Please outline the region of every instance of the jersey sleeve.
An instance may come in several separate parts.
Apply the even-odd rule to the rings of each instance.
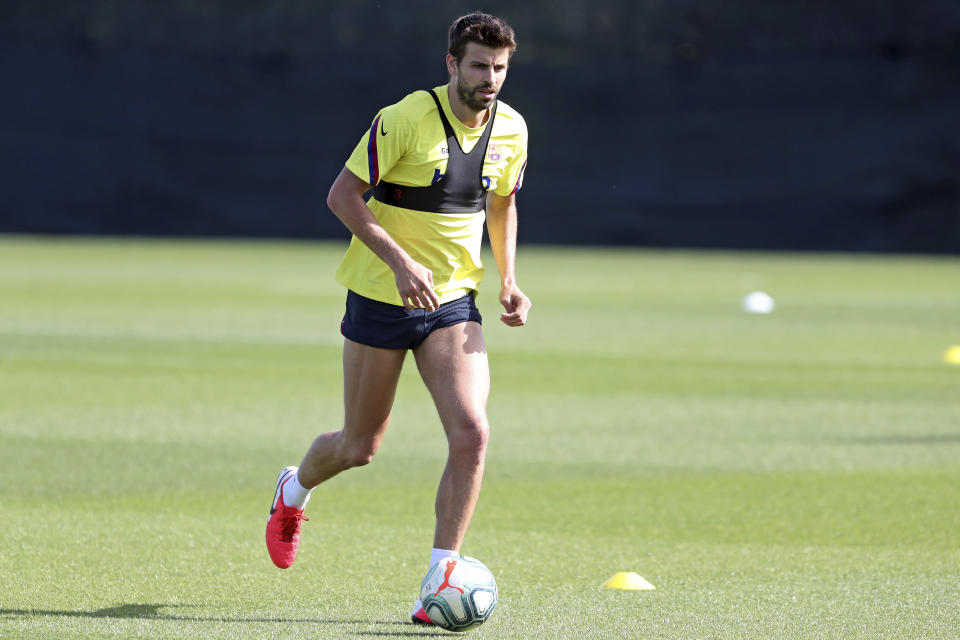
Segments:
[[[346,168],[370,185],[375,186],[390,170],[403,155],[409,126],[399,116],[398,111],[394,105],[380,111],[351,154],[346,164]]]
[[[527,163],[527,148],[528,136],[525,124],[520,120],[518,129],[514,135],[515,139],[512,144],[513,150],[505,167],[502,176],[494,191],[497,195],[508,196],[517,192],[522,187],[523,179]]]

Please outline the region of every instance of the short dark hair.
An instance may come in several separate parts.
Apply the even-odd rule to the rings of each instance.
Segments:
[[[449,29],[448,40],[449,44],[448,51],[459,63],[465,54],[467,43],[472,42],[491,48],[509,48],[511,56],[517,47],[514,30],[501,18],[481,12],[475,12],[460,17],[454,20]]]

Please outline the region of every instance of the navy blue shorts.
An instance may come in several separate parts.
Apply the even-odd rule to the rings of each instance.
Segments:
[[[409,310],[404,307],[370,299],[348,290],[345,315],[341,324],[341,334],[350,340],[373,347],[393,349],[411,349],[416,347],[434,330],[470,321],[483,323],[472,293],[453,301],[442,304],[433,312],[420,308]]]

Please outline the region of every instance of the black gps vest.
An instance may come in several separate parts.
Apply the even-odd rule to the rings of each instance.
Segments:
[[[437,106],[447,139],[448,157],[446,172],[441,178],[429,186],[412,186],[400,185],[381,180],[374,189],[374,197],[382,203],[413,210],[440,213],[477,213],[484,209],[483,166],[496,112],[496,100],[491,110],[487,124],[481,137],[469,154],[464,153],[436,94],[432,91],[428,91]]]

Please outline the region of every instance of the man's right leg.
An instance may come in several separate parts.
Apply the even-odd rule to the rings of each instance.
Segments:
[[[382,349],[365,345],[345,339],[343,358],[345,419],[343,429],[327,432],[316,438],[301,463],[298,474],[300,482],[305,488],[310,489],[349,468],[368,464],[377,450],[388,425],[400,373],[406,353],[405,349]]]
[[[287,568],[292,564],[296,556],[304,504],[287,503],[284,498],[283,486],[293,478],[307,491],[348,468],[368,464],[378,448],[389,422],[393,402],[406,350],[375,348],[346,339],[343,355],[345,417],[343,429],[323,433],[314,440],[297,471],[280,476],[266,531],[267,546],[274,563],[281,568]]]

